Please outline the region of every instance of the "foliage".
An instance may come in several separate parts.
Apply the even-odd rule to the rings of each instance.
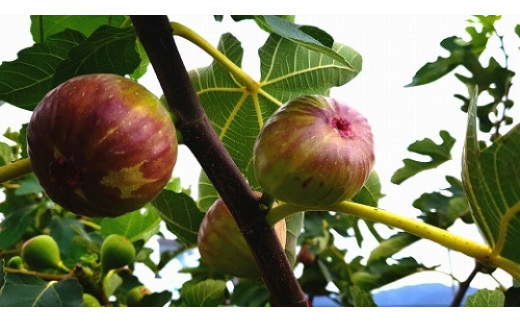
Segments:
[[[329,296],[343,306],[374,306],[373,290],[420,271],[435,270],[410,257],[395,257],[400,251],[424,237],[457,249],[487,266],[479,272],[492,275],[495,267],[503,268],[515,279],[520,279],[520,259],[515,247],[520,243],[520,221],[517,216],[520,203],[518,158],[519,126],[513,127],[504,134],[504,127],[514,122],[509,112],[515,103],[508,97],[515,73],[508,68],[506,51],[504,65],[492,56],[485,67],[480,59],[491,37],[506,41],[494,27],[500,16],[476,16],[469,20],[469,41],[456,36],[443,39],[440,45],[450,53],[420,68],[408,86],[418,86],[433,82],[462,66],[472,75],[454,74],[469,90],[467,95],[456,94],[463,102],[461,110],[468,113],[468,129],[465,141],[464,168],[461,178],[446,176],[446,189],[421,194],[412,204],[421,212],[415,221],[421,224],[416,231],[403,229],[385,238],[376,229],[373,218],[385,224],[399,223],[397,216],[387,213],[375,218],[379,199],[384,196],[377,171],[373,171],[368,181],[350,203],[365,205],[366,217],[343,205],[334,210],[275,208],[267,216],[268,223],[277,217],[286,217],[288,233],[285,252],[310,303],[317,296]],[[219,195],[203,170],[200,177],[198,195],[193,194],[174,178],[156,198],[141,209],[116,218],[91,218],[66,211],[49,199],[32,173],[9,179],[10,164],[26,157],[26,126],[4,134],[13,144],[0,143],[0,178],[7,177],[1,188],[4,198],[0,203],[0,306],[82,306],[84,293],[92,294],[105,306],[127,306],[126,295],[133,287],[145,285],[135,273],[136,265],[144,265],[157,276],[170,263],[196,251],[198,229],[206,211]],[[215,59],[207,66],[189,71],[190,80],[214,130],[251,188],[259,190],[252,165],[254,141],[267,118],[286,101],[304,94],[329,94],[332,87],[344,86],[362,71],[362,55],[319,28],[295,24],[293,16],[232,16],[236,23],[251,20],[259,26],[258,32],[269,34],[259,51],[261,79],[253,80],[241,67],[244,51],[239,40],[230,33],[223,33],[215,49],[186,26],[171,22],[175,37],[184,37],[204,50]],[[48,91],[73,76],[91,73],[113,73],[139,80],[147,70],[149,60],[128,16],[32,16],[30,31],[35,44],[19,51],[17,60],[0,64],[0,100],[30,112]],[[184,267],[181,272],[189,275],[176,296],[171,287],[145,295],[139,304],[146,306],[272,306],[269,289],[259,280],[239,279],[216,272],[199,260],[197,266]],[[456,140],[446,130],[440,130],[440,145],[427,137],[409,145],[409,151],[432,158],[426,162],[406,158],[392,178],[392,183],[399,184],[420,172],[437,167],[452,158],[450,152]],[[62,261],[70,271],[48,270],[36,271],[24,267],[9,267],[8,260],[20,255],[23,242],[42,234],[50,235],[58,244]],[[131,241],[136,251],[134,262],[127,266],[102,272],[99,252],[105,239],[112,234],[123,235]],[[518,289],[500,286],[496,291],[481,290],[468,298],[467,306],[501,306],[518,303]],[[439,238],[425,228],[447,229],[458,220],[470,223],[486,237],[486,247],[450,236]],[[366,260],[362,256],[346,261],[347,250],[338,247],[338,239],[354,239],[360,247],[365,237],[361,226],[366,226],[379,244]],[[158,262],[152,260],[155,251],[148,246],[150,239],[164,234],[164,229],[175,235],[176,250],[163,252]],[[478,131],[490,135],[489,141],[478,141]],[[483,93],[491,97],[491,102],[478,105]],[[514,32],[520,37],[520,24]],[[216,16],[215,24],[224,17]]]

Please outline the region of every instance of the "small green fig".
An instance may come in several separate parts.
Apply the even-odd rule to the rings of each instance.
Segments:
[[[136,250],[132,243],[127,237],[117,234],[111,234],[105,238],[101,246],[100,254],[102,269],[105,273],[112,269],[115,269],[123,267],[133,262],[136,254]]]
[[[150,294],[151,292],[147,287],[143,285],[139,285],[134,287],[130,289],[126,295],[126,300],[127,306],[132,307],[140,306],[139,305],[140,302],[144,296]]]
[[[242,278],[256,278],[260,276],[259,270],[245,239],[239,229],[229,210],[222,199],[217,199],[208,210],[201,223],[198,233],[198,247],[201,257],[209,267],[221,273],[231,275]],[[282,247],[285,247],[286,241],[286,223],[284,218],[273,226]],[[260,192],[254,192],[259,196]]]
[[[7,263],[7,267],[20,270],[24,270],[25,268],[23,262],[23,258],[19,256],[13,256],[12,259],[11,257]]]
[[[101,305],[97,298],[96,298],[91,294],[87,293],[83,293],[83,307],[100,307]]]
[[[59,269],[66,271],[70,271],[63,263],[61,259],[60,252],[57,242],[49,235],[39,235],[31,238],[22,245],[21,256],[30,269],[36,270]]]
[[[367,119],[358,111],[332,98],[318,95],[308,95],[293,99],[282,106],[269,117],[256,139],[253,160],[256,178],[264,191],[277,199],[287,203],[309,207],[326,207],[351,198],[361,189],[368,179],[375,161],[372,131]]]

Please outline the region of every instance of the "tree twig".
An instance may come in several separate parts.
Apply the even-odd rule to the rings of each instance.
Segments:
[[[275,306],[307,306],[305,297],[272,227],[267,224],[264,218],[266,212],[260,208],[258,200],[213,129],[193,87],[173,37],[172,29],[167,16],[131,16],[137,34],[146,51],[163,91],[168,104],[178,118],[178,128],[183,134],[184,143],[192,152],[228,207],[250,247],[258,265],[264,282],[270,293],[271,304]]]

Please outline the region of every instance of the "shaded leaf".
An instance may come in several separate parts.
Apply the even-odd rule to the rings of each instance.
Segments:
[[[504,305],[505,297],[503,292],[499,290],[493,290],[483,289],[479,290],[473,294],[468,296],[466,300],[465,307],[503,307]]]
[[[206,173],[202,170],[201,170],[198,183],[198,199],[197,203],[201,211],[206,212],[211,206],[219,197],[219,195],[214,186],[209,179]]]
[[[198,230],[205,213],[199,210],[194,200],[189,196],[184,193],[178,193],[164,189],[151,203],[152,206],[165,223],[169,231],[173,233],[183,242],[188,246],[193,246],[197,244],[197,240]]]
[[[31,15],[31,25],[30,29],[34,42],[38,43],[42,43],[50,36],[68,29],[76,30],[87,37],[102,25],[109,25],[117,27],[122,25],[126,18],[125,16],[117,15],[90,15],[86,16],[78,15]]]
[[[368,266],[373,262],[382,259],[386,259],[417,241],[420,239],[413,235],[406,232],[400,232],[396,234],[383,241],[371,251],[370,255],[367,261]]]
[[[67,59],[58,65],[52,83],[56,86],[69,79],[75,76],[93,73],[110,73],[122,75],[131,74],[141,64],[141,57],[136,51],[136,37],[135,30],[131,27],[122,29],[109,26],[101,26],[89,37],[83,42],[70,50],[69,54]]]
[[[407,179],[422,171],[434,168],[451,159],[451,150],[456,140],[447,131],[441,130],[440,135],[443,141],[441,144],[436,144],[435,142],[428,138],[415,142],[408,146],[408,150],[422,155],[429,156],[432,160],[424,162],[408,159],[403,159],[404,166],[396,171],[391,178],[391,182],[395,184],[400,184]]]
[[[36,204],[27,199],[23,199],[27,204],[17,206],[10,205],[11,199],[7,199],[5,203],[0,203],[0,212],[4,213],[5,218],[0,223],[0,249],[7,249],[16,243],[24,234],[34,219],[45,207],[43,204]]]
[[[12,162],[13,160],[13,156],[12,149],[7,143],[1,142],[0,143],[0,166],[6,165]]]
[[[255,307],[264,306],[269,300],[269,293],[267,289],[264,284],[258,281],[245,279],[238,282],[234,287],[233,292],[231,296],[231,304],[241,307]]]
[[[111,234],[118,234],[126,237],[133,242],[140,240],[148,241],[152,236],[159,232],[161,219],[154,209],[148,206],[147,207],[131,212],[121,216],[110,218],[104,218],[101,222],[101,229],[100,231],[105,237]]]
[[[15,106],[28,110],[32,110],[48,91],[50,91],[53,87],[52,79],[57,68],[60,63],[67,59],[69,50],[85,40],[85,36],[76,31],[70,30],[66,30],[62,32],[48,37],[44,43],[38,43],[20,51],[16,60],[9,62],[3,62],[0,66],[0,100],[3,100]]]
[[[352,297],[353,302],[355,307],[377,307],[377,306],[372,297],[370,293],[363,290],[357,286],[356,287],[355,285],[350,287],[350,293]]]
[[[294,266],[296,263],[297,254],[296,251],[299,236],[303,229],[304,221],[304,212],[298,212],[300,213],[293,214],[285,218],[286,224],[286,236],[285,253],[291,265]]]
[[[194,307],[214,307],[222,304],[226,290],[226,282],[222,280],[217,280],[209,279],[193,284],[185,284],[181,290],[181,295],[183,302],[183,306]]]
[[[82,306],[82,297],[83,291],[81,286],[77,280],[69,278],[58,282],[54,281],[47,282],[38,277],[32,275],[7,273],[5,276],[5,282],[0,291],[0,306],[35,307],[59,307]]]
[[[517,250],[520,244],[520,219],[518,215],[520,211],[520,168],[518,162],[520,158],[520,125],[516,126],[506,134],[495,141],[489,147],[481,149],[477,140],[476,117],[477,91],[475,90],[472,96],[472,101],[468,115],[468,122],[465,146],[464,145],[462,180],[468,201],[471,207],[471,213],[485,239],[495,254],[500,255],[516,263],[520,263],[520,255]]]
[[[144,307],[162,307],[166,305],[171,301],[172,297],[172,292],[165,290],[166,291],[158,292],[154,292],[143,296],[143,297],[139,303],[139,306]]]

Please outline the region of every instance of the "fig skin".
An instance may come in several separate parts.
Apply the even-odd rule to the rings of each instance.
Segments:
[[[90,74],[72,78],[50,91],[35,108],[27,128],[27,148],[33,171],[48,195],[55,203],[72,212],[93,217],[114,217],[141,208],[161,191],[170,179],[177,159],[178,146],[175,127],[168,111],[154,95],[141,85],[125,77],[111,74]]]
[[[140,301],[141,301],[144,296],[150,294],[151,292],[147,287],[143,285],[139,285],[134,287],[130,289],[126,295],[126,305],[129,307],[134,307],[139,306]]]
[[[375,161],[373,135],[367,119],[356,110],[332,98],[319,95],[307,95],[292,100],[283,105],[266,121],[255,142],[253,160],[256,179],[264,191],[275,198],[284,202],[306,207],[327,207],[351,198],[363,187],[371,172]]]
[[[198,247],[201,257],[208,266],[214,270],[221,273],[242,278],[258,278],[260,273],[253,255],[250,250],[232,215],[222,199],[218,198],[208,210],[201,223],[198,233]],[[285,218],[273,225],[281,246],[284,248],[286,243],[286,225]],[[255,192],[259,198],[261,193]]]
[[[101,307],[101,305],[99,301],[91,294],[87,293],[83,293],[82,297],[83,299],[83,307]]]
[[[38,271],[50,269],[61,269],[68,271],[64,266],[62,262],[58,245],[52,237],[48,235],[39,235],[31,238],[24,242],[21,251],[21,256],[30,269]]]
[[[136,250],[132,243],[127,237],[117,234],[111,234],[105,238],[101,246],[100,253],[100,258],[101,262],[102,270],[105,273],[112,269],[116,269],[121,268],[133,262],[136,254]]]

